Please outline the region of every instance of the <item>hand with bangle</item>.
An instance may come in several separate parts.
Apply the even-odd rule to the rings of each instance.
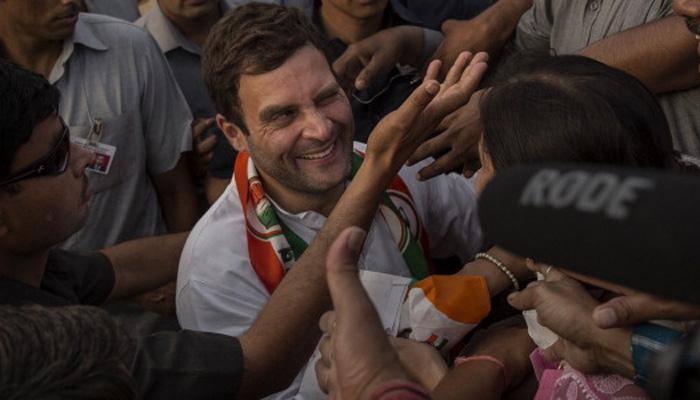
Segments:
[[[475,260],[465,265],[459,273],[465,275],[479,275],[485,278],[491,298],[508,289],[520,290],[522,283],[534,276],[532,272],[526,267],[524,259],[516,256],[498,247],[492,247],[487,252],[479,253],[475,256]]]
[[[446,375],[433,392],[434,398],[447,399],[469,398],[490,399],[500,399],[505,394],[520,386],[525,377],[529,376],[532,370],[529,358],[534,346],[520,317],[516,317],[493,326],[477,334],[473,337],[461,356],[455,360],[453,369]]]

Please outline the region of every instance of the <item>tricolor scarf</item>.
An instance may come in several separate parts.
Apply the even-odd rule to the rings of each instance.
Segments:
[[[246,152],[240,152],[237,157],[234,170],[234,176],[246,223],[246,233],[248,249],[251,265],[269,293],[272,293],[282,280],[284,275],[301,256],[309,245],[282,222],[278,216],[271,201],[266,196],[262,183],[252,160]],[[432,270],[429,260],[428,251],[429,247],[428,238],[419,218],[411,194],[402,179],[397,175],[392,181],[382,197],[379,212],[389,226],[394,240],[402,254],[404,260],[414,279],[420,280],[428,276]],[[355,176],[363,161],[363,155],[355,150],[352,160],[351,178]]]

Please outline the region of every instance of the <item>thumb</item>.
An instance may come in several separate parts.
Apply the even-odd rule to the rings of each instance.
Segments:
[[[366,302],[371,304],[359,279],[357,261],[361,252],[364,240],[366,235],[365,231],[357,227],[349,227],[340,233],[329,249],[326,257],[328,286],[337,316],[346,315],[353,312],[359,304]]]
[[[608,328],[631,325],[656,319],[686,320],[696,319],[700,317],[700,308],[690,305],[678,302],[662,299],[642,293],[638,293],[614,298],[607,302],[596,307],[593,312],[593,319],[596,325],[604,329]]]
[[[563,339],[560,338],[552,345],[542,350],[542,355],[547,362],[557,363],[565,359],[566,349],[566,345]]]
[[[523,311],[537,308],[537,302],[536,287],[542,284],[540,282],[536,281],[531,283],[524,289],[518,292],[514,292],[510,293],[507,297],[507,302],[513,307],[519,310]]]

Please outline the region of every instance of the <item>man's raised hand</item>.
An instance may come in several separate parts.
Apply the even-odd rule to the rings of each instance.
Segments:
[[[464,51],[457,59],[449,71],[443,83],[439,83],[437,79],[441,65],[440,61],[434,61],[429,65],[424,81],[398,109],[385,117],[374,129],[368,140],[367,157],[373,157],[381,161],[380,165],[387,167],[391,173],[395,174],[415,150],[430,134],[446,116],[467,103],[476,89],[487,68],[488,55],[484,53],[473,54]]]

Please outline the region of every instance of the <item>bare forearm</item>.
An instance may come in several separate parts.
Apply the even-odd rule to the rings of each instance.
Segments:
[[[163,212],[166,223],[169,232],[181,232],[191,230],[194,225],[197,221],[199,217],[198,207],[193,187],[193,192],[189,193],[182,192],[163,202]]]
[[[700,84],[700,76],[697,72],[698,59],[697,46],[697,41],[687,28],[683,18],[678,16],[670,16],[616,34],[595,43],[582,50],[580,54],[595,59],[608,65],[625,71],[640,79],[649,89],[656,93],[661,93],[691,88]]]
[[[533,6],[533,0],[498,0],[497,2],[482,13],[477,17],[485,26],[489,27],[492,36],[499,47],[503,46],[508,39],[512,35],[516,28],[520,19],[525,12]]]
[[[452,370],[448,372],[432,393],[432,398],[436,400],[482,399],[485,400],[491,399],[496,400],[501,398],[505,387],[503,373],[496,365],[488,362],[467,362],[456,367]]]
[[[463,275],[479,275],[485,278],[491,298],[503,292],[504,290],[513,289],[513,283],[506,274],[490,261],[483,259],[479,259],[466,264],[459,273]],[[524,259],[495,246],[487,251],[487,253],[504,263],[514,275],[521,284],[526,280],[532,277],[532,272],[527,269]]]
[[[153,180],[167,227],[170,232],[179,232],[191,230],[199,217],[199,209],[192,177],[182,157],[175,168],[162,174],[154,176]]]
[[[132,240],[101,250],[111,262],[115,272],[115,286],[107,301],[135,296],[160,287],[176,279],[179,260],[188,232]]]
[[[346,227],[355,226],[368,229],[375,214],[383,188],[387,185],[388,179],[379,175],[371,160],[366,160],[329,216],[324,226],[296,264],[284,278],[249,331],[240,338],[245,358],[246,370],[240,392],[241,398],[257,398],[287,387],[310,356],[320,336],[318,321],[323,312],[330,308],[330,299],[326,283],[325,266],[326,253],[334,240]]]

